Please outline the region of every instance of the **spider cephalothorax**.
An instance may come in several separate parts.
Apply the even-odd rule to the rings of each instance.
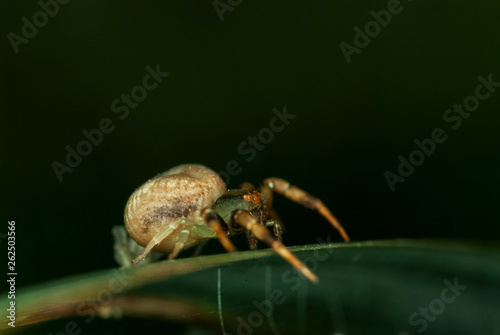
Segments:
[[[261,199],[260,192],[256,191],[251,192],[251,191],[243,189],[236,189],[234,190],[229,190],[220,197],[216,201],[212,208],[220,217],[225,224],[224,229],[229,237],[230,236],[242,232],[245,230],[242,226],[236,223],[232,218],[232,213],[236,210],[247,210],[259,223],[263,223],[267,218],[267,212]]]
[[[255,248],[257,240],[263,241],[312,281],[317,281],[317,277],[281,243],[282,229],[278,218],[272,207],[273,192],[279,193],[290,199],[319,212],[339,231],[345,241],[350,240],[341,225],[321,201],[282,179],[276,178],[267,178],[258,191],[249,183],[244,183],[240,189],[228,190],[218,174],[204,166],[193,164],[185,164],[173,168],[149,180],[134,192],[128,200],[125,211],[125,227],[134,241],[145,248],[139,256],[132,261],[136,263],[146,257],[151,250],[169,254],[169,259],[175,258],[179,252],[211,238],[218,238],[226,250],[235,251],[236,249],[228,237],[238,233],[248,232],[250,248]],[[130,264],[130,260],[123,256],[129,254],[119,249],[130,244],[123,241],[124,233],[117,233],[120,228],[114,230],[117,240],[114,248],[120,252],[122,265]],[[273,227],[273,234],[266,228]]]

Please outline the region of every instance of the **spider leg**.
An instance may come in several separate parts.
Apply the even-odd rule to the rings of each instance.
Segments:
[[[252,212],[252,216],[254,215],[258,215],[258,217],[256,217],[256,221],[265,227],[273,226],[274,228],[274,221],[272,220],[268,220],[268,211],[266,207],[263,207],[266,209],[263,211],[261,210],[254,214]],[[258,246],[258,240],[254,235],[252,232],[247,230],[247,234],[249,245],[251,249],[256,249]],[[281,243],[281,235],[279,235],[279,238],[275,233],[275,235]]]
[[[252,249],[252,250],[257,248],[257,240],[255,236],[249,231],[247,231],[247,237],[249,244],[250,249]],[[250,191],[254,191],[255,190],[255,186],[252,183],[248,182],[242,182],[244,183],[240,184],[239,189],[242,189]]]
[[[271,207],[272,201],[272,193],[273,191],[283,195],[289,199],[311,209],[316,210],[331,223],[333,227],[337,229],[344,240],[349,242],[349,237],[340,223],[330,211],[323,203],[321,200],[294,186],[282,179],[278,178],[269,178],[265,179],[261,190],[261,195],[265,197],[266,201],[266,206]]]
[[[266,221],[266,227],[273,227],[273,232],[276,239],[280,242],[282,241],[282,232],[283,234],[282,224],[276,220],[275,219],[271,219]]]
[[[227,225],[225,221],[214,211],[211,209],[207,208],[202,211],[202,215],[210,228],[216,233],[216,236],[224,248],[229,252],[233,252],[237,250],[233,243],[229,239],[226,232],[227,230]]]
[[[250,249],[257,249],[257,240],[255,236],[249,231],[247,231],[247,236],[249,244]]]
[[[186,229],[183,229],[180,233],[176,243],[173,250],[172,251],[169,255],[168,258],[170,260],[176,258],[177,256],[184,246],[185,241],[187,240],[190,234],[190,231]]]
[[[281,237],[282,233],[286,230],[285,226],[274,208],[272,208],[273,196],[273,189],[268,186],[264,185],[260,190],[261,194],[261,198],[266,207],[270,219],[278,223],[278,226],[273,226],[274,233],[277,238],[281,241]]]
[[[129,241],[129,236],[124,226],[112,226],[112,234],[114,238],[114,257],[116,261],[120,266],[125,267],[132,265],[132,258],[129,246],[130,242]]]
[[[239,189],[244,189],[250,191],[254,191],[255,189],[254,185],[249,182],[245,182],[241,184],[240,183]]]
[[[134,265],[140,261],[146,257],[153,247],[154,247],[160,243],[168,236],[177,229],[184,226],[185,219],[181,218],[171,221],[167,226],[162,228],[152,239],[145,248],[143,252],[137,257],[133,261]],[[184,243],[185,239],[181,242]]]
[[[272,208],[270,206],[272,202],[272,190],[263,196],[261,193],[261,198],[265,201],[263,201],[266,205],[266,209],[271,220],[267,220],[273,224],[268,224],[266,221],[266,226],[272,226],[273,228],[274,235],[278,241],[282,242],[282,235],[284,226],[276,211]],[[251,249],[257,249],[257,241],[254,235],[247,231],[247,235],[249,240],[249,244]],[[244,189],[250,191],[254,191],[255,189],[254,185],[248,182],[243,182],[245,183],[240,184],[239,188]]]
[[[237,223],[249,231],[259,240],[265,243],[294,267],[307,278],[312,282],[317,283],[318,279],[314,273],[292,253],[288,250],[284,244],[273,238],[272,234],[263,226],[246,210],[237,210],[233,212],[232,219]]]
[[[268,215],[270,219],[277,222],[284,228],[284,227],[283,223],[281,219],[274,208],[267,208],[268,212]]]

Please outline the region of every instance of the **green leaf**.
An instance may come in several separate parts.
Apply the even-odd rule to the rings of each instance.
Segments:
[[[222,334],[222,326],[230,334],[246,333],[279,334],[416,334],[422,332],[426,334],[499,334],[500,296],[500,251],[498,247],[453,241],[431,241],[393,240],[357,243],[326,244],[289,248],[318,275],[320,282],[314,285],[302,277],[286,262],[269,249],[231,253],[159,262],[122,270],[114,269],[67,278],[26,289],[16,295],[16,330],[24,330],[23,326],[65,317],[70,325],[80,329],[100,317],[138,317],[167,319],[213,329]],[[1,306],[8,306],[7,294],[2,294]],[[0,329],[9,329],[7,322],[1,322]],[[4,307],[3,321],[8,316]]]

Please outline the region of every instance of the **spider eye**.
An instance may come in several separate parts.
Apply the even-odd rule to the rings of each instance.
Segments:
[[[260,193],[256,191],[255,192],[248,194],[243,195],[243,199],[247,201],[254,202],[252,203],[258,204],[261,202],[260,195]]]

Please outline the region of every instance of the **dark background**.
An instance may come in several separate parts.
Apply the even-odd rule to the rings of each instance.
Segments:
[[[3,1],[1,7],[2,49],[1,166],[2,184],[0,204],[5,234],[8,220],[16,220],[18,288],[58,278],[113,267],[111,226],[123,223],[123,208],[134,189],[156,174],[181,163],[197,162],[222,172],[231,159],[239,162],[243,170],[229,182],[230,189],[247,180],[257,184],[268,176],[280,176],[321,198],[332,210],[355,241],[400,238],[454,238],[498,240],[499,231],[499,125],[500,87],[454,132],[442,119],[444,111],[474,93],[480,75],[500,81],[498,5],[491,2],[401,2],[403,10],[348,63],[338,45],[342,42],[353,44],[355,26],[362,28],[373,18],[369,11],[387,9],[387,2],[339,1],[242,2],[220,20],[211,2],[189,1],[162,4],[158,2],[74,1],[59,6],[59,12],[15,53],[6,35],[10,32],[20,35],[24,16],[33,22],[32,16],[41,9],[36,1]],[[340,241],[340,237],[318,214],[276,196],[275,206],[288,228],[284,241],[286,245],[315,244],[318,237]],[[434,128],[443,128],[448,138],[392,193],[383,175],[385,171],[397,172],[399,154],[407,157],[416,147],[413,140],[428,138]],[[51,165],[55,161],[64,163],[67,145],[74,149],[83,138],[82,130],[96,129],[103,118],[112,119],[115,129],[59,183]],[[111,102],[142,83],[146,66],[157,67],[171,74],[122,120],[110,109]],[[240,144],[270,124],[273,108],[284,109],[297,116],[250,162],[236,150]],[[204,253],[224,252],[217,242],[211,242]],[[246,248],[243,236],[235,239],[240,248]]]

